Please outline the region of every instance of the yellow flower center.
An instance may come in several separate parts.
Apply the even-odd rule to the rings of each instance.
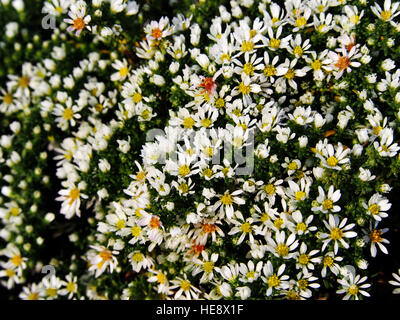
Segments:
[[[254,68],[252,64],[250,63],[246,63],[243,67],[243,72],[248,75],[250,75],[254,74]]]
[[[143,261],[144,258],[142,253],[138,252],[136,253],[132,256],[132,260],[136,262],[140,262]]]
[[[19,86],[22,88],[27,88],[29,85],[30,81],[29,77],[21,77],[19,80]]]
[[[274,221],[274,225],[277,229],[281,229],[282,226],[284,222],[282,218],[278,218]]]
[[[296,231],[301,231],[305,232],[307,228],[305,223],[301,222],[302,223],[298,223],[296,227]]]
[[[80,197],[80,190],[78,188],[74,188],[70,190],[69,195],[69,200],[70,198],[69,205],[70,205],[77,199]]]
[[[379,205],[375,204],[374,204],[369,207],[369,211],[370,211],[372,215],[375,215],[379,213],[380,209]]]
[[[73,109],[67,108],[63,111],[63,115],[64,119],[68,120],[67,121],[72,119],[74,115],[74,112],[71,110]]]
[[[207,169],[203,170],[203,175],[208,177],[209,178],[213,175],[213,171],[209,168],[205,168]]]
[[[126,77],[129,71],[127,67],[124,67],[120,69],[119,72],[120,76],[122,77]]]
[[[135,104],[139,103],[142,99],[143,98],[141,94],[139,93],[135,93],[132,98],[132,99]]]
[[[134,226],[131,228],[131,232],[132,236],[137,237],[140,235],[141,229],[139,226]]]
[[[315,70],[320,70],[322,65],[322,63],[318,60],[314,60],[311,64],[312,69]]]
[[[38,300],[39,298],[39,294],[35,292],[33,292],[29,294],[27,299],[30,300]]]
[[[210,127],[212,123],[212,121],[208,118],[204,118],[206,119],[202,119],[201,122],[202,126],[206,128]]]
[[[53,297],[57,295],[57,291],[59,291],[55,288],[47,288],[46,291],[46,295],[50,297]]]
[[[301,201],[306,195],[307,194],[303,191],[297,191],[295,194],[295,198],[297,201]]]
[[[15,255],[11,258],[11,260],[12,264],[16,266],[20,266],[21,265],[23,260],[21,256],[22,255],[17,254]]]
[[[261,217],[260,218],[261,222],[263,222],[263,223],[269,220],[269,215],[266,213],[262,213]]]
[[[6,272],[6,276],[10,278],[14,276],[15,274],[14,270],[10,269],[6,269],[5,274]]]
[[[223,98],[218,98],[215,103],[215,106],[218,108],[223,108],[225,106],[225,102]]]
[[[285,75],[284,74],[285,78],[289,79],[289,80],[294,78],[295,76],[295,71],[293,69],[289,69]]]
[[[229,54],[224,53],[224,54],[221,55],[221,61],[223,62],[225,60],[230,61],[230,57]]]
[[[267,194],[271,196],[275,194],[275,186],[273,184],[269,184],[265,186],[264,185],[264,190]]]
[[[186,193],[189,191],[189,187],[187,183],[183,182],[185,183],[181,183],[178,188],[179,188],[180,191],[185,194]]]
[[[309,256],[306,254],[301,254],[298,259],[299,264],[303,265],[307,265],[309,261]]]
[[[246,222],[241,225],[241,229],[243,233],[247,233],[251,232],[252,228],[252,225],[251,227],[250,223]]]
[[[298,281],[298,286],[300,290],[304,290],[306,289],[308,285],[308,281],[305,279],[301,279],[299,280]]]
[[[390,19],[392,14],[391,11],[392,10],[386,10],[388,11],[383,11],[381,12],[381,16],[382,20],[386,21]]]
[[[245,52],[252,51],[254,48],[254,43],[250,41],[243,41],[242,45],[241,46],[242,51]]]
[[[121,219],[122,220],[117,221],[116,226],[117,229],[120,229],[125,228],[125,221]]]
[[[288,245],[287,247],[285,244],[279,244],[278,246],[277,244],[276,250],[275,248],[277,254],[283,257],[288,255],[289,251]]]
[[[69,282],[66,287],[67,291],[70,292],[74,292],[76,288],[76,287],[75,283],[71,282]]]
[[[203,264],[203,268],[205,272],[212,272],[214,268],[214,263],[210,261],[208,261]]]
[[[157,275],[157,282],[161,284],[165,283],[167,278],[163,273],[159,272]]]
[[[288,165],[288,169],[291,170],[297,170],[298,168],[298,166],[296,162],[294,161],[290,162]]]
[[[301,18],[296,19],[295,24],[295,26],[301,28],[305,26],[307,22],[307,20],[303,17],[299,17]]]
[[[280,39],[272,38],[274,39],[270,39],[270,46],[274,49],[278,49],[280,45],[280,41],[281,43]]]
[[[180,286],[183,291],[187,291],[190,290],[190,286],[191,286],[190,282],[186,280],[182,280],[184,281],[181,281]]]
[[[10,212],[12,216],[18,216],[20,212],[20,211],[19,207],[15,207],[11,208]]]
[[[323,259],[323,265],[329,267],[331,267],[333,265],[334,259],[330,256],[325,256]]]
[[[333,202],[329,199],[325,199],[322,204],[322,205],[324,209],[325,210],[329,210],[333,208]]]
[[[300,46],[296,46],[293,51],[295,55],[297,55],[302,56],[303,52],[303,50]]]
[[[268,286],[273,288],[279,286],[280,282],[280,281],[276,274],[274,274],[270,276],[267,281],[268,285]]]
[[[329,166],[333,167],[337,165],[338,163],[338,159],[334,156],[332,156],[328,158],[327,161],[326,161]]]
[[[244,95],[249,94],[250,92],[250,86],[249,86],[242,82],[243,83],[240,83],[238,88],[240,93]]]
[[[227,194],[225,194],[221,197],[221,201],[223,205],[232,205],[233,201],[231,195]]]
[[[112,254],[110,250],[106,249],[105,249],[99,253],[99,255],[102,259],[103,261],[107,261],[111,260],[112,256]]]
[[[190,129],[194,126],[195,122],[193,118],[192,117],[188,117],[183,120],[183,124],[184,128],[189,129]]]
[[[355,295],[353,296],[357,295],[358,291],[359,293],[359,289],[357,285],[354,284],[352,285],[348,288],[348,293],[351,295]]]
[[[190,168],[186,165],[183,165],[179,167],[179,175],[181,175],[183,177],[187,176],[190,172]]]
[[[331,229],[330,237],[334,240],[339,240],[343,237],[343,233],[342,230],[336,227],[335,227]]]
[[[277,71],[275,67],[271,65],[269,65],[264,68],[263,72],[265,76],[272,76],[276,75]]]
[[[9,94],[7,92],[3,98],[4,103],[8,105],[10,105],[13,101],[13,97]]]

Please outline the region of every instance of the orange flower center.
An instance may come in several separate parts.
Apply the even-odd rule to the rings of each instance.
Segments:
[[[162,36],[162,31],[158,28],[156,28],[152,30],[152,36],[156,39],[160,39]]]
[[[202,229],[203,232],[206,233],[211,233],[215,232],[216,228],[217,227],[213,224],[203,224]]]
[[[216,85],[213,79],[214,78],[205,78],[201,84],[200,83],[200,87],[204,88],[207,93],[210,94],[211,94],[214,89]]]
[[[161,224],[159,218],[157,217],[152,217],[149,223],[150,228],[154,229],[158,228]]]
[[[337,67],[340,69],[344,70],[345,69],[350,65],[350,59],[348,57],[344,56],[339,56],[339,58],[335,65]]]
[[[81,30],[85,28],[86,24],[83,19],[84,18],[79,17],[74,20],[73,21],[74,28],[77,30]]]

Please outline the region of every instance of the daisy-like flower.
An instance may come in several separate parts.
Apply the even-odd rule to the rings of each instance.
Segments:
[[[313,71],[314,80],[322,81],[326,76],[328,73],[332,71],[332,67],[331,65],[332,61],[328,58],[328,51],[327,49],[318,54],[314,51],[310,51],[310,56],[305,57],[305,61],[306,61]]]
[[[287,69],[287,72],[275,82],[275,87],[278,92],[282,92],[286,91],[286,81],[289,85],[289,86],[295,90],[297,90],[297,84],[295,80],[293,79],[300,77],[304,77],[311,68],[308,66],[306,66],[300,69],[296,69],[295,67],[298,61],[298,59],[294,59],[291,61],[287,58],[282,66]]]
[[[237,190],[231,193],[227,190],[224,194],[220,195],[216,195],[221,199],[215,203],[213,207],[213,211],[216,212],[219,207],[219,212],[220,218],[228,217],[226,218],[231,219],[232,219],[234,215],[234,211],[233,204],[241,205],[245,204],[245,201],[241,198],[237,196],[243,193],[243,191],[241,190]]]
[[[86,199],[89,197],[86,195],[81,193],[80,186],[76,186],[72,183],[68,188],[60,190],[58,194],[61,195],[55,199],[58,201],[62,201],[60,213],[64,214],[68,220],[69,219],[76,215],[80,218],[80,210],[81,198]]]
[[[216,253],[212,253],[210,257],[208,253],[204,249],[201,253],[203,260],[197,259],[197,258],[192,261],[196,264],[196,266],[193,271],[192,274],[194,276],[200,273],[203,273],[201,278],[200,279],[200,283],[210,282],[213,279],[214,275],[215,270],[216,272],[215,264],[218,259],[219,255]]]
[[[333,204],[336,202],[340,199],[341,195],[341,193],[339,189],[335,191],[333,185],[331,185],[328,190],[328,194],[326,196],[325,192],[321,186],[318,186],[319,195],[316,200],[316,201],[321,205],[312,207],[312,211],[320,211],[324,213],[333,212],[338,212],[341,210],[340,206]]]
[[[392,20],[400,14],[400,11],[398,10],[400,3],[400,2],[396,2],[394,3],[393,4],[391,0],[385,0],[384,3],[383,10],[382,8],[379,4],[375,2],[374,6],[371,7],[372,12],[379,18],[383,21],[385,22],[389,22],[394,26],[396,26],[396,22]]]
[[[132,252],[128,255],[128,259],[129,259],[131,264],[133,272],[140,272],[141,269],[146,269],[144,270],[151,268],[154,264],[154,262],[152,258],[146,256],[141,252],[137,250]]]
[[[315,255],[320,251],[318,250],[311,250],[308,254],[307,251],[307,245],[303,242],[300,246],[300,250],[295,253],[294,257],[297,261],[296,262],[296,269],[302,269],[303,273],[308,273],[310,269],[311,270],[314,270],[314,264],[316,264],[320,262],[320,258],[318,257],[312,257]]]
[[[362,203],[363,207],[367,210],[367,214],[372,216],[376,221],[381,221],[383,217],[384,218],[388,217],[388,215],[386,211],[390,209],[392,205],[390,204],[388,199],[377,193],[373,194],[375,195],[372,195],[368,202],[368,204],[364,202]]]
[[[42,286],[41,282],[40,284],[33,283],[31,284],[22,288],[23,291],[19,294],[19,298],[20,298],[23,300],[38,300],[42,299],[43,293]]]
[[[235,225],[230,231],[227,235],[234,235],[238,233],[242,233],[241,234],[238,240],[237,245],[241,244],[247,236],[248,236],[250,243],[254,243],[254,238],[253,233],[254,231],[253,220],[252,218],[248,218],[244,221],[239,221],[235,219],[232,219],[231,222]]]
[[[163,294],[168,295],[172,294],[171,290],[170,289],[169,282],[167,276],[164,271],[151,269],[147,271],[149,271],[151,275],[148,279],[148,282],[157,284],[157,292]]]
[[[97,278],[106,271],[107,267],[111,274],[115,269],[118,264],[118,259],[114,256],[119,254],[119,252],[114,250],[114,252],[106,247],[98,245],[91,245],[90,247],[95,250],[92,256],[89,256],[89,265],[90,263],[89,271],[95,272],[95,277]]]
[[[0,261],[0,268],[1,266],[0,274],[0,278],[1,278],[5,279],[1,281],[1,284],[8,289],[10,289],[14,288],[15,284],[18,284],[22,282],[22,278],[18,275],[18,272],[15,266],[12,262],[6,262]]]
[[[231,94],[233,97],[238,95],[242,95],[243,104],[246,106],[250,105],[253,101],[252,96],[252,94],[256,94],[260,93],[262,89],[258,83],[256,83],[256,81],[255,77],[250,77],[245,74],[241,74],[241,79],[240,83],[238,80],[238,85],[234,88]]]
[[[333,51],[329,51],[328,56],[332,63],[331,65],[333,69],[333,73],[335,76],[335,80],[339,79],[343,74],[346,70],[348,74],[352,71],[352,67],[356,68],[361,66],[361,63],[353,60],[360,58],[362,54],[358,52],[357,46],[353,46],[350,51],[347,51],[346,47],[343,46],[342,48],[335,50],[339,53]]]
[[[187,278],[186,274],[185,273],[183,277],[177,277],[173,280],[171,280],[171,284],[172,284],[170,288],[172,290],[179,288],[175,293],[174,295],[174,299],[186,298],[188,300],[195,299],[196,301],[199,297],[200,292],[201,294],[201,290],[200,290],[194,286],[192,284]]]
[[[278,195],[282,195],[284,194],[284,190],[282,186],[280,185],[284,182],[283,181],[282,179],[277,180],[276,178],[271,178],[267,183],[261,186],[256,196],[256,200],[263,200],[267,197],[269,201],[273,203],[275,201],[275,197]]]
[[[301,298],[306,299],[311,297],[312,293],[311,289],[316,289],[320,287],[320,284],[315,281],[319,279],[311,274],[313,273],[308,272],[304,273],[305,272],[301,272],[296,275],[297,279],[296,284],[295,284]]]
[[[390,229],[386,228],[382,229],[377,229],[379,222],[375,222],[373,225],[371,222],[370,228],[366,230],[363,230],[364,234],[365,234],[364,239],[366,243],[370,242],[370,249],[371,255],[372,257],[376,257],[377,251],[377,246],[384,254],[388,254],[388,250],[384,245],[385,242],[386,244],[390,243],[389,240],[382,238],[382,235],[388,231]]]
[[[0,253],[2,255],[8,258],[9,266],[10,267],[16,272],[18,276],[22,276],[22,271],[27,268],[26,260],[27,262],[28,258],[22,256],[21,252],[18,247],[11,242],[7,244],[7,245]]]
[[[112,65],[112,67],[118,72],[113,73],[111,76],[111,81],[122,81],[126,79],[129,73],[129,68],[128,63],[126,59],[121,60],[116,60]],[[139,100],[139,96],[136,96],[136,100]]]
[[[326,277],[328,268],[334,275],[338,275],[340,271],[340,265],[337,263],[343,261],[343,258],[334,254],[332,251],[328,251],[322,258],[321,256],[321,263],[323,267],[322,266],[321,273],[322,277]]]
[[[70,0],[52,0],[44,2],[42,13],[46,13],[56,17],[60,16],[67,11],[67,10],[70,6],[71,3]]]
[[[85,28],[91,31],[91,27],[87,24],[89,24],[91,20],[91,16],[90,15],[86,15],[86,5],[79,5],[83,2],[82,1],[78,1],[78,2],[70,7],[70,12],[69,10],[68,14],[70,18],[66,19],[63,21],[71,25],[67,28],[68,33],[69,32],[74,32],[75,30],[75,35],[78,37]]]
[[[289,45],[289,42],[292,36],[291,35],[287,36],[284,38],[280,39],[283,30],[282,26],[280,26],[276,29],[276,33],[272,27],[268,27],[267,31],[268,35],[268,38],[266,38],[266,42],[265,44],[270,50],[275,51],[279,49],[287,49]]]
[[[264,63],[263,76],[267,78],[265,79],[273,83],[274,83],[275,79],[275,77],[280,77],[286,74],[288,70],[288,67],[287,67],[282,63],[278,65],[279,57],[278,55],[274,56],[271,62],[269,54],[266,50],[264,53]]]
[[[57,118],[56,119],[57,126],[60,128],[64,131],[66,131],[70,126],[73,127],[76,125],[76,120],[80,119],[81,117],[82,116],[78,113],[80,112],[82,108],[78,105],[77,104],[73,104],[73,100],[69,96],[64,105],[57,103],[54,108],[53,113]]]
[[[171,26],[170,26],[168,17],[162,17],[158,22],[156,21],[151,21],[151,23],[145,26],[144,30],[147,35],[147,39],[151,41],[159,41],[164,38],[172,34],[174,30],[175,29]]]
[[[249,260],[247,264],[243,263],[240,263],[239,269],[240,275],[239,280],[244,283],[251,283],[257,280],[261,274],[261,272],[263,267],[263,263],[264,262],[260,261],[255,265],[253,261]]]
[[[62,282],[59,278],[54,275],[52,275],[52,276],[48,278],[46,277],[42,280],[44,295],[48,300],[53,300],[58,298],[59,292],[62,286]]]
[[[317,151],[316,156],[321,159],[321,165],[326,168],[337,170],[342,170],[342,166],[351,162],[347,155],[351,152],[351,148],[346,148],[339,142],[335,150],[333,145],[329,144],[325,144],[317,145]]]
[[[391,128],[385,128],[381,130],[380,137],[380,141],[375,141],[373,145],[381,157],[393,157],[397,155],[400,148],[397,143],[393,143],[394,138],[393,129]]]
[[[290,40],[290,44],[287,49],[289,53],[293,54],[297,59],[303,58],[304,59],[310,51],[308,49],[311,47],[309,38],[307,39],[303,42],[300,34],[297,34],[295,38]]]
[[[356,225],[354,224],[350,224],[346,225],[347,221],[347,218],[344,218],[341,222],[339,216],[330,214],[329,215],[328,221],[324,220],[323,222],[325,226],[329,231],[329,233],[321,233],[319,238],[323,239],[323,245],[321,251],[324,251],[328,244],[332,241],[334,241],[334,254],[336,255],[338,251],[339,245],[339,241],[345,249],[349,249],[349,244],[344,240],[347,238],[353,238],[357,236],[357,233],[353,231],[349,231]]]
[[[67,296],[67,298],[71,300],[77,294],[78,288],[78,281],[77,276],[73,276],[72,273],[69,273],[66,277],[64,281],[62,281],[63,288],[59,289],[58,293],[63,296]]]
[[[400,269],[399,268],[397,275],[396,273],[392,273],[394,280],[387,281],[390,282],[388,283],[394,286],[399,287],[399,288],[395,288],[393,291],[393,294],[399,294],[400,292]]]
[[[285,231],[277,231],[275,235],[275,239],[272,237],[267,238],[267,247],[266,245],[267,250],[274,254],[277,258],[289,259],[294,257],[295,253],[296,252],[292,252],[297,248],[298,244],[298,240],[296,240],[296,234],[292,233],[286,238]]]
[[[338,294],[345,294],[342,300],[359,300],[359,295],[367,297],[371,295],[363,289],[368,289],[371,285],[366,283],[367,277],[366,276],[362,277],[360,275],[356,275],[354,268],[349,268],[345,275],[342,279],[338,279],[338,283],[343,287],[335,292]]]
[[[300,210],[295,210],[291,215],[291,217],[292,223],[287,225],[290,231],[299,235],[308,234],[306,233],[312,232],[317,230],[317,226],[310,226],[311,222],[312,222],[314,217],[312,214],[308,215],[306,219],[304,220],[302,214]]]
[[[261,276],[261,280],[268,285],[268,287],[266,291],[266,295],[269,296],[273,295],[273,293],[278,292],[283,289],[285,289],[289,288],[289,276],[283,274],[285,270],[286,266],[285,264],[280,265],[280,266],[277,271],[278,272],[274,272],[274,268],[271,262],[272,261],[267,261],[263,268],[263,276]]]

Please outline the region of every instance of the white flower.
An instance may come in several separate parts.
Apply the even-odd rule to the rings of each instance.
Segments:
[[[86,195],[81,193],[79,186],[71,185],[69,188],[60,190],[58,194],[61,196],[56,198],[57,201],[62,201],[60,213],[64,214],[68,220],[75,215],[80,216],[80,208],[81,198],[87,199],[89,197]]]
[[[78,37],[85,28],[91,31],[91,27],[87,24],[89,24],[91,20],[91,16],[90,15],[86,15],[86,5],[84,6],[76,6],[74,5],[70,7],[70,12],[69,10],[68,14],[70,18],[69,19],[65,19],[63,20],[67,23],[72,25],[67,28],[67,32],[72,32],[76,29],[75,35]]]
[[[341,193],[339,189],[335,191],[333,185],[331,185],[328,190],[328,194],[326,196],[325,192],[321,186],[318,186],[319,195],[316,200],[320,205],[321,206],[312,207],[312,211],[320,211],[324,213],[333,212],[338,212],[341,210],[340,206],[333,204],[336,202],[340,199],[341,195]]]
[[[344,278],[338,280],[338,283],[343,287],[335,292],[341,294],[345,293],[343,299],[346,300],[352,299],[359,300],[359,295],[368,297],[371,295],[363,289],[367,289],[372,285],[364,283],[367,279],[366,276],[361,278],[361,276],[355,274],[355,270],[351,270]]]
[[[383,217],[384,218],[388,217],[388,214],[385,212],[391,208],[391,204],[390,204],[388,199],[384,197],[377,193],[373,194],[375,195],[372,195],[368,202],[368,204],[364,202],[362,203],[363,207],[367,210],[367,214],[372,216],[376,221],[381,221]]]

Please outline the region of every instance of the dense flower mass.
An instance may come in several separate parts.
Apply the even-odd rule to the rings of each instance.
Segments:
[[[1,231],[0,272],[1,284],[22,299],[316,299],[332,293],[344,299],[362,299],[370,296],[377,279],[367,267],[374,261],[391,254],[389,240],[400,236],[386,223],[395,215],[393,194],[399,189],[400,60],[400,2],[357,0],[272,1],[268,0],[209,1],[170,3],[171,16],[165,16],[166,1],[154,2],[117,0],[69,1],[47,0],[41,3],[51,28],[42,43],[38,35],[28,36],[27,51],[41,45],[40,55],[32,57],[27,52],[19,69],[10,68],[1,74],[0,105],[2,128],[0,143],[0,175],[2,182],[0,205]],[[25,23],[8,22],[0,47],[7,51]],[[0,12],[19,12],[23,1],[2,1]],[[390,285],[399,286],[399,275],[394,272]],[[55,270],[40,279],[42,270]]]

